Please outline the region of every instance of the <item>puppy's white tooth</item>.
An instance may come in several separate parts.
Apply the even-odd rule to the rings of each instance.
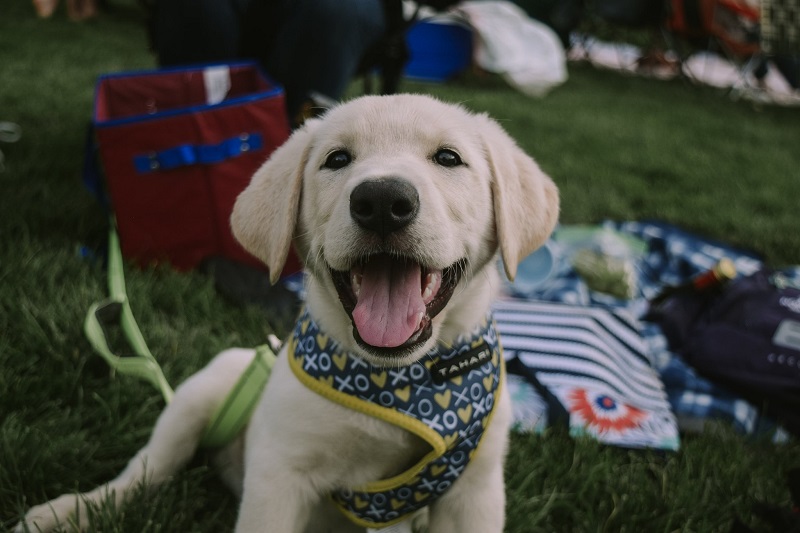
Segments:
[[[362,276],[363,275],[354,273],[351,276],[351,287],[354,294],[358,299],[360,292],[361,288]]]
[[[432,289],[430,285],[431,284],[426,283],[426,285],[423,291],[421,296],[424,302],[432,296]]]
[[[423,301],[429,300],[433,295],[433,288],[438,281],[438,274],[434,273],[429,273],[426,277],[425,285],[423,289],[422,296]]]

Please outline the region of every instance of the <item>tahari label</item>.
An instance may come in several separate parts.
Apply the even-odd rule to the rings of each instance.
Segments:
[[[435,383],[440,384],[453,378],[462,375],[491,361],[492,355],[492,351],[490,347],[485,344],[481,345],[455,357],[447,360],[441,360],[434,364],[430,370],[432,378]]]

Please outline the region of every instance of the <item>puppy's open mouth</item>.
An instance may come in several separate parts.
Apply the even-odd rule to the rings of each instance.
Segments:
[[[388,254],[377,254],[365,258],[348,271],[330,270],[334,285],[345,310],[351,317],[354,327],[353,336],[360,346],[377,355],[387,357],[402,356],[430,338],[432,331],[431,321],[448,303],[464,269],[464,260],[459,261],[443,270],[428,268],[410,258],[393,256]]]

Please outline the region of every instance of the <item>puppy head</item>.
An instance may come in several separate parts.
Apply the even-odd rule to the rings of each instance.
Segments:
[[[418,359],[435,344],[443,322],[461,294],[469,293],[470,287],[491,282],[485,270],[500,249],[508,275],[513,279],[519,261],[546,241],[558,218],[557,187],[493,120],[423,95],[365,96],[331,110],[324,118],[306,123],[258,170],[248,188],[238,198],[232,216],[233,232],[245,248],[268,264],[273,282],[277,280],[293,241],[310,275],[308,307],[316,319],[348,348],[375,364],[408,364]]]

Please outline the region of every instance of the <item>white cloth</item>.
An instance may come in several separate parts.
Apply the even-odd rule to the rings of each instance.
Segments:
[[[459,11],[466,17],[476,34],[475,47],[475,61],[482,69],[502,75],[514,87],[527,95],[540,97],[567,80],[566,53],[558,37],[549,27],[528,17],[526,13],[510,2],[498,0],[468,1],[459,4]]]

